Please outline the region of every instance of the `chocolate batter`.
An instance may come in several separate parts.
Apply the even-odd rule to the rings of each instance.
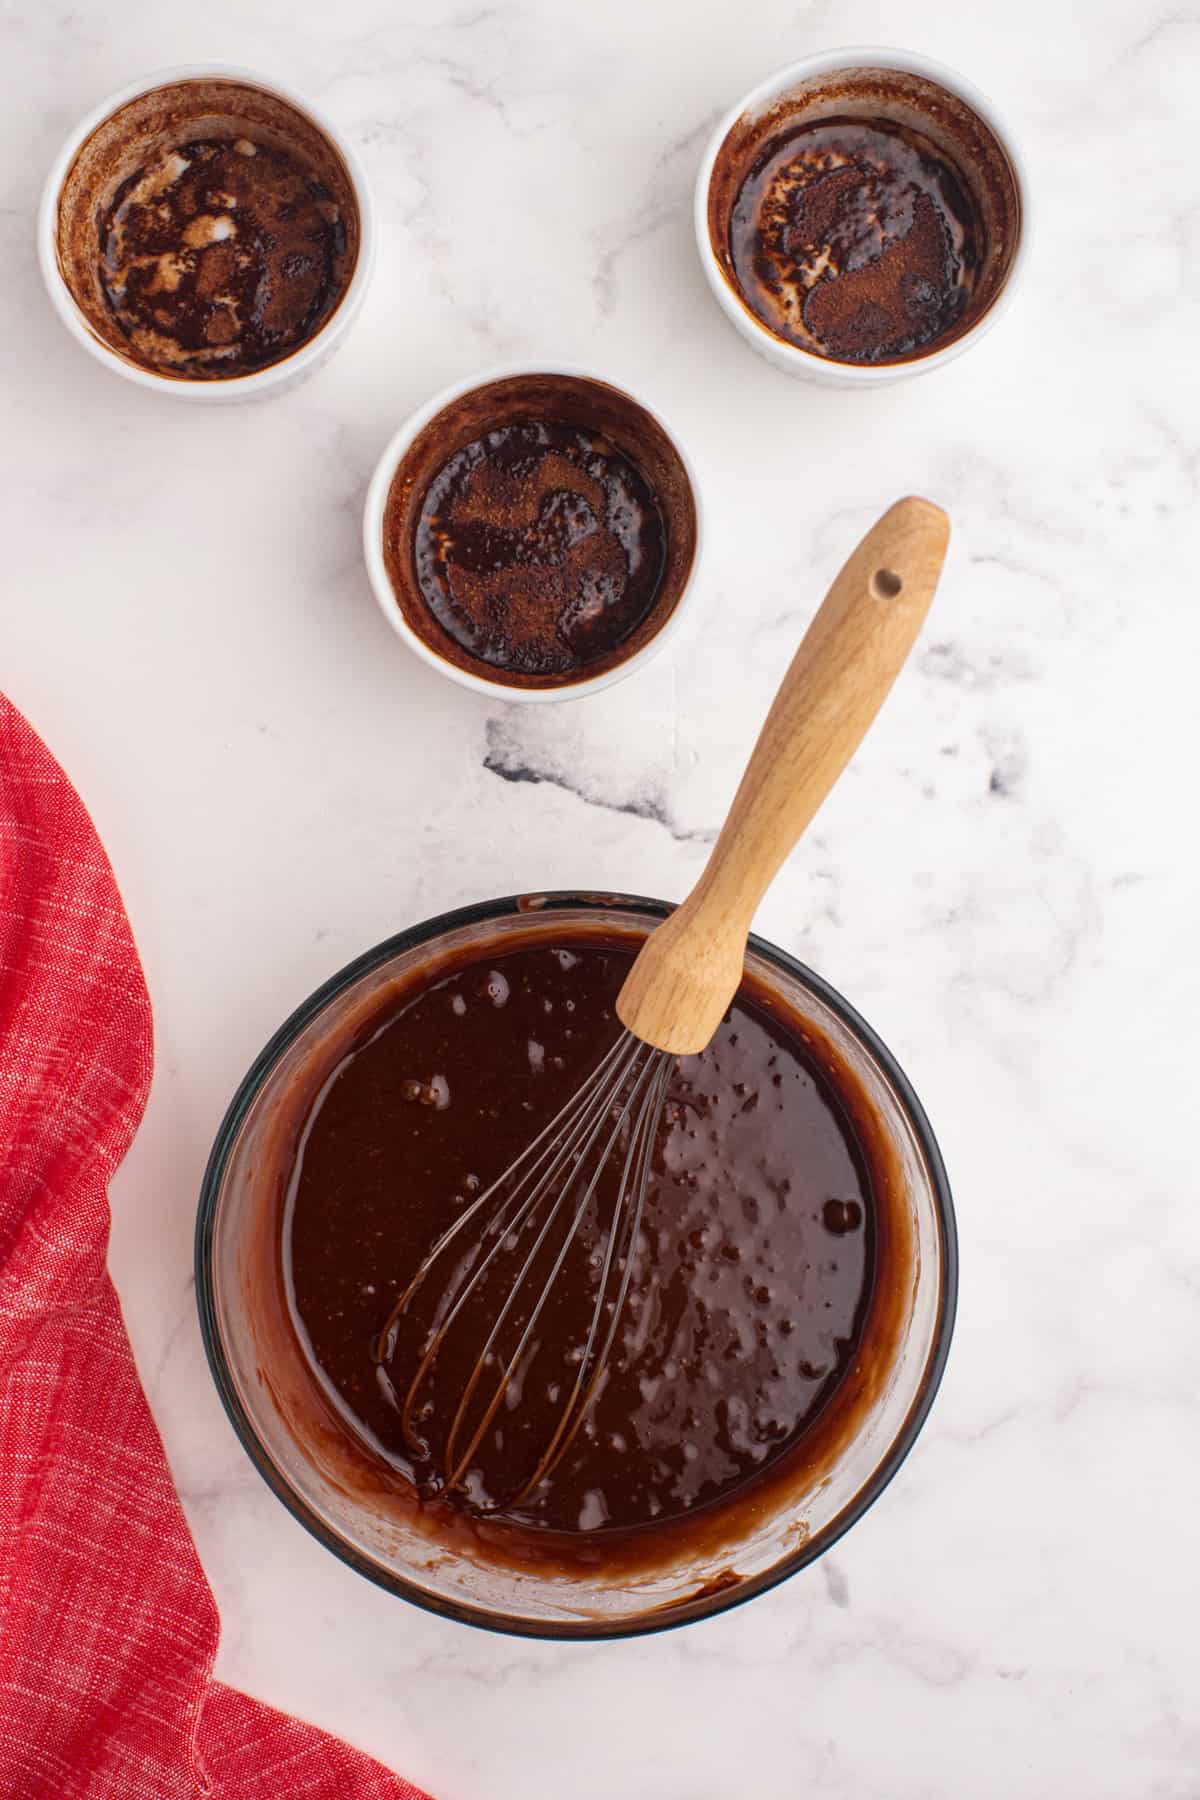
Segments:
[[[892,68],[839,69],[800,84],[765,110],[750,110],[736,121],[718,150],[708,188],[708,227],[713,253],[742,304],[775,336],[827,361],[866,365],[919,360],[965,334],[993,304],[1004,286],[1021,234],[1020,196],[1011,164],[990,127],[958,96],[930,79]]]
[[[852,363],[890,362],[930,346],[952,328],[969,299],[981,258],[982,222],[960,174],[921,132],[881,122],[836,118],[797,123],[769,141],[741,186],[730,220],[731,255],[739,286],[752,311],[777,335],[829,358]]]
[[[535,675],[578,674],[625,641],[652,610],[666,563],[666,529],[655,493],[636,464],[604,438],[554,421],[527,420],[503,426],[457,450],[436,474],[424,497],[414,547],[417,581],[432,616],[467,653],[502,670]]]
[[[527,1357],[474,1461],[466,1492],[451,1497],[458,1511],[481,1513],[533,1543],[659,1531],[726,1504],[803,1449],[855,1361],[888,1256],[888,1179],[875,1164],[862,1098],[834,1080],[818,1049],[747,982],[708,1051],[677,1063],[661,1123],[631,1289],[608,1378],[566,1458],[544,1483],[513,1507],[508,1506],[553,1430],[589,1313],[617,1172],[609,1169]],[[427,1453],[413,1453],[397,1412],[446,1286],[436,1282],[376,1356],[394,1301],[439,1233],[515,1156],[568,1097],[617,1032],[612,1006],[633,954],[627,941],[580,933],[452,966],[386,1003],[363,1027],[311,1104],[297,1137],[281,1231],[285,1285],[297,1335],[329,1400],[354,1436],[430,1501],[440,1495],[445,1429],[481,1343],[477,1329],[448,1339],[418,1413]],[[480,1304],[491,1317],[518,1264],[515,1247]]]
[[[591,378],[535,373],[491,382],[452,401],[422,430],[401,457],[389,490],[383,525],[383,555],[395,597],[410,627],[444,660],[510,687],[561,687],[599,674],[640,651],[665,624],[687,584],[698,539],[694,495],[677,449],[657,421],[627,393]]]
[[[275,362],[309,338],[341,294],[340,265],[346,249],[346,231],[330,191],[281,150],[240,139],[188,141],[161,152],[122,183],[101,223],[101,280],[115,318],[142,362],[202,377],[243,374]]]

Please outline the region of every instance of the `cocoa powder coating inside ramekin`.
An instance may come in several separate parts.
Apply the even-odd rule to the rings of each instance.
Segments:
[[[443,407],[404,450],[391,480],[382,525],[384,563],[395,600],[407,625],[438,658],[502,688],[558,689],[589,680],[629,660],[649,644],[672,616],[687,586],[697,547],[697,511],[692,486],[680,454],[662,426],[634,398],[607,383],[583,376],[536,372],[506,377],[473,389]],[[628,599],[636,587],[640,604],[631,612]]]
[[[120,106],[89,133],[62,182],[57,205],[56,256],[62,279],[95,339],[123,360],[171,380],[206,381],[246,375],[284,360],[317,335],[335,313],[351,284],[359,254],[361,225],[353,183],[340,153],[317,125],[286,100],[247,82],[215,78],[180,81],[153,88]],[[202,147],[180,180],[170,180],[192,146]],[[122,203],[143,189],[147,200],[132,213]],[[122,290],[138,302],[123,308],[113,297]],[[121,264],[114,282],[114,246]]]
[[[732,126],[718,150],[707,191],[707,223],[712,252],[733,294],[764,329],[777,339],[825,361],[880,364],[916,362],[963,338],[983,317],[1001,294],[1016,255],[1022,226],[1020,192],[1011,161],[993,131],[964,100],[928,77],[884,67],[835,70],[799,83],[764,107],[747,111]],[[853,187],[853,164],[836,172],[833,183],[825,182],[819,206],[805,203],[815,190],[801,193],[794,229],[784,229],[773,243],[735,245],[735,216],[767,165],[793,133],[801,147],[805,129],[828,125],[821,138],[854,140],[856,126],[881,144],[895,142],[901,160],[905,142],[919,146],[928,169],[940,170],[939,180],[961,191],[969,221],[968,269],[959,269],[961,288],[936,331],[914,331],[908,343],[879,309],[872,288],[886,286],[873,278],[886,253],[900,266],[907,256],[913,267],[898,272],[896,289],[930,285],[914,232],[910,256],[904,215],[883,220],[879,248],[873,253],[869,234],[878,217],[870,180],[838,202],[861,232],[845,266],[845,215],[839,223],[844,241],[811,242],[817,213],[837,212],[825,195],[836,185]],[[844,283],[863,292],[863,303],[827,342],[812,325],[851,309],[836,291]],[[812,173],[829,174],[818,162],[814,170],[799,169],[799,189]],[[918,212],[915,224],[929,226],[918,211],[928,199],[914,190]],[[786,267],[793,243],[797,268]]]

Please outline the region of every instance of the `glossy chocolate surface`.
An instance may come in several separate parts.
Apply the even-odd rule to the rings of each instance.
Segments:
[[[568,1455],[543,1484],[509,1508],[553,1424],[586,1320],[615,1193],[615,1169],[609,1167],[538,1332],[537,1344],[480,1446],[465,1493],[442,1497],[445,1430],[480,1343],[473,1329],[446,1344],[417,1412],[427,1455],[406,1439],[398,1412],[444,1288],[432,1289],[379,1353],[392,1303],[439,1232],[495,1177],[571,1092],[617,1031],[611,1007],[632,955],[627,942],[586,932],[441,967],[363,1020],[298,1122],[288,1174],[280,1250],[294,1326],[321,1392],[356,1442],[435,1512],[485,1517],[490,1538],[507,1534],[509,1554],[573,1554],[605,1540],[656,1537],[717,1518],[799,1457],[820,1458],[822,1433],[845,1430],[870,1328],[889,1307],[900,1198],[863,1096],[801,1027],[747,983],[708,1052],[679,1062],[670,1082],[632,1274],[631,1295],[609,1376]],[[502,1282],[480,1302],[493,1316]]]

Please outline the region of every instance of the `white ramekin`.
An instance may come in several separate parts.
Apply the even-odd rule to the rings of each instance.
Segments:
[[[367,180],[358,156],[342,132],[311,103],[272,78],[236,65],[200,64],[167,68],[133,83],[108,96],[75,126],[52,164],[43,189],[36,225],[38,258],[50,301],[72,337],[106,368],[141,387],[193,403],[212,405],[258,398],[298,383],[329,357],[347,333],[362,304],[373,270],[376,238],[373,207]],[[313,337],[280,361],[256,371],[221,379],[191,380],[156,373],[118,355],[94,334],[61,275],[57,252],[58,199],[68,173],[88,136],[121,106],[155,89],[193,80],[225,80],[256,88],[290,105],[322,133],[337,150],[349,177],[359,212],[359,250],[351,281],[339,304]]]
[[[957,357],[989,330],[1010,305],[1027,260],[1030,237],[1029,185],[1024,164],[1011,132],[991,101],[964,76],[923,54],[887,47],[862,46],[829,50],[798,61],[772,74],[741,98],[720,120],[708,143],[698,171],[694,199],[694,225],[701,263],[719,307],[749,345],[769,362],[790,375],[840,387],[872,387],[930,372]],[[876,68],[924,77],[961,99],[991,131],[1010,163],[1018,194],[1020,219],[1018,239],[1004,283],[992,304],[964,334],[940,350],[903,362],[875,365],[838,363],[780,339],[757,318],[728,280],[712,248],[708,220],[709,187],[718,153],[728,133],[743,115],[764,111],[800,84],[844,69]]]
[[[367,490],[363,524],[364,557],[374,594],[388,623],[413,653],[443,676],[479,694],[507,701],[541,703],[578,699],[616,685],[651,662],[679,632],[690,604],[702,551],[703,506],[695,468],[681,440],[656,407],[639,392],[595,370],[567,362],[542,360],[489,367],[445,388],[409,416],[392,437],[379,460]],[[695,513],[695,545],[689,572],[673,611],[652,638],[627,659],[593,677],[553,687],[527,688],[475,674],[443,658],[409,626],[391,584],[384,558],[383,525],[391,483],[399,463],[413,441],[441,411],[473,391],[510,378],[538,375],[590,380],[618,389],[647,413],[664,432],[678,456],[690,485]]]

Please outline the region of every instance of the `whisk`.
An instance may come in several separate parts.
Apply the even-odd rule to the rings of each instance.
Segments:
[[[838,574],[785,675],[708,863],[691,893],[646,939],[621,989],[615,1006],[622,1030],[569,1100],[505,1171],[473,1200],[431,1247],[393,1307],[376,1343],[377,1362],[388,1364],[414,1298],[436,1270],[446,1278],[413,1375],[398,1403],[406,1441],[417,1456],[430,1454],[421,1426],[432,1408],[422,1400],[435,1366],[453,1343],[466,1378],[451,1402],[440,1453],[444,1491],[464,1488],[480,1446],[537,1339],[538,1327],[585,1223],[594,1236],[595,1290],[587,1327],[552,1430],[515,1488],[483,1510],[512,1509],[533,1494],[569,1451],[600,1389],[626,1310],[660,1119],[676,1059],[705,1049],[738,990],[752,917],[774,875],[849,761],[889,690],[917,636],[940,575],[950,528],[945,514],[929,501],[909,497],[894,504],[865,536]],[[613,1204],[597,1218],[605,1170],[617,1175]]]

